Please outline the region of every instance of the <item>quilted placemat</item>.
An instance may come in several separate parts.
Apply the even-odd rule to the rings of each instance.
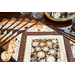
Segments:
[[[8,51],[9,51],[13,58],[17,61],[18,56],[18,52],[20,51],[18,51],[20,46],[21,34],[20,35],[13,39],[9,42],[8,41],[9,44],[4,45],[3,48]],[[24,25],[24,24],[28,22],[29,19],[27,17],[24,21],[23,19],[23,23],[22,21],[14,30],[11,29],[15,26],[16,26],[17,23],[13,24],[12,27],[11,27],[7,30],[3,33],[5,34],[0,35],[0,39],[1,38],[5,35],[7,34],[7,36],[1,40],[0,41],[4,40],[5,39],[12,34],[12,37],[15,37],[13,36],[18,35],[17,32],[15,33],[17,34],[13,34],[15,30],[16,32],[17,30],[17,29]],[[25,24],[27,25],[23,27],[19,30],[25,30],[25,27],[28,27],[36,23],[36,21],[35,20],[31,20],[28,24]],[[10,25],[6,24],[5,27],[6,28]],[[8,35],[7,33],[11,30],[12,30]],[[4,29],[0,30],[2,31],[6,30]],[[18,22],[22,20],[21,18]],[[18,38],[18,42],[17,40]],[[7,42],[6,40],[5,42]],[[1,25],[1,27],[2,27],[2,26]],[[8,47],[8,48],[7,49],[7,47]]]
[[[24,32],[22,36],[22,38],[20,48],[19,56],[18,60],[19,62],[22,61],[20,62],[24,61],[24,55],[26,44],[27,35],[32,35],[30,36],[37,35],[41,35],[39,36],[44,35],[61,35],[55,32],[46,32],[42,33],[44,32],[38,32],[40,33],[36,32],[32,33],[34,32]],[[69,40],[64,37],[64,40],[66,52],[67,56],[67,60],[70,62],[74,61],[72,53],[70,46],[70,44]]]
[[[10,46],[8,48],[12,50],[14,52],[12,56],[17,60],[18,59],[18,55],[21,41],[20,41],[22,37],[22,34],[19,35],[15,38],[14,39],[10,41],[8,46]],[[39,23],[39,24],[34,26],[31,28],[26,31],[28,32],[55,32],[55,31],[44,24],[40,22]],[[71,49],[73,53],[73,57],[75,57],[75,44],[74,43],[70,41]],[[18,38],[19,42],[18,40],[18,43],[16,50],[13,48],[15,48],[14,44],[17,44],[17,42],[15,42],[16,38]],[[5,24],[5,22],[9,21],[7,20],[2,22],[1,21],[0,25]],[[20,21],[16,22],[16,23],[20,23]],[[5,46],[4,47],[6,50]],[[13,24],[15,25],[17,24]],[[11,23],[11,22],[10,21],[10,23]],[[12,43],[12,44],[11,45],[11,43]]]

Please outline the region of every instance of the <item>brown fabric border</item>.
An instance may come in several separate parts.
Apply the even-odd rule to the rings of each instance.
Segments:
[[[55,32],[23,32],[20,46],[19,54],[18,58],[18,62],[23,62],[24,55],[25,51],[26,39],[28,35],[61,35],[59,33]],[[64,37],[64,41],[66,52],[67,57],[68,61],[69,62],[73,62],[74,60],[71,49],[70,43],[68,39]]]

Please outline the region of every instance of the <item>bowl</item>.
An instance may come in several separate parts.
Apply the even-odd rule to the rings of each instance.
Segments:
[[[75,16],[75,13],[72,14],[71,16],[65,18],[56,19],[56,18],[52,17],[52,15],[50,15],[52,12],[45,12],[45,15],[48,18],[54,21],[62,22],[61,21],[68,21],[71,20]],[[49,13],[50,13],[50,14]]]

